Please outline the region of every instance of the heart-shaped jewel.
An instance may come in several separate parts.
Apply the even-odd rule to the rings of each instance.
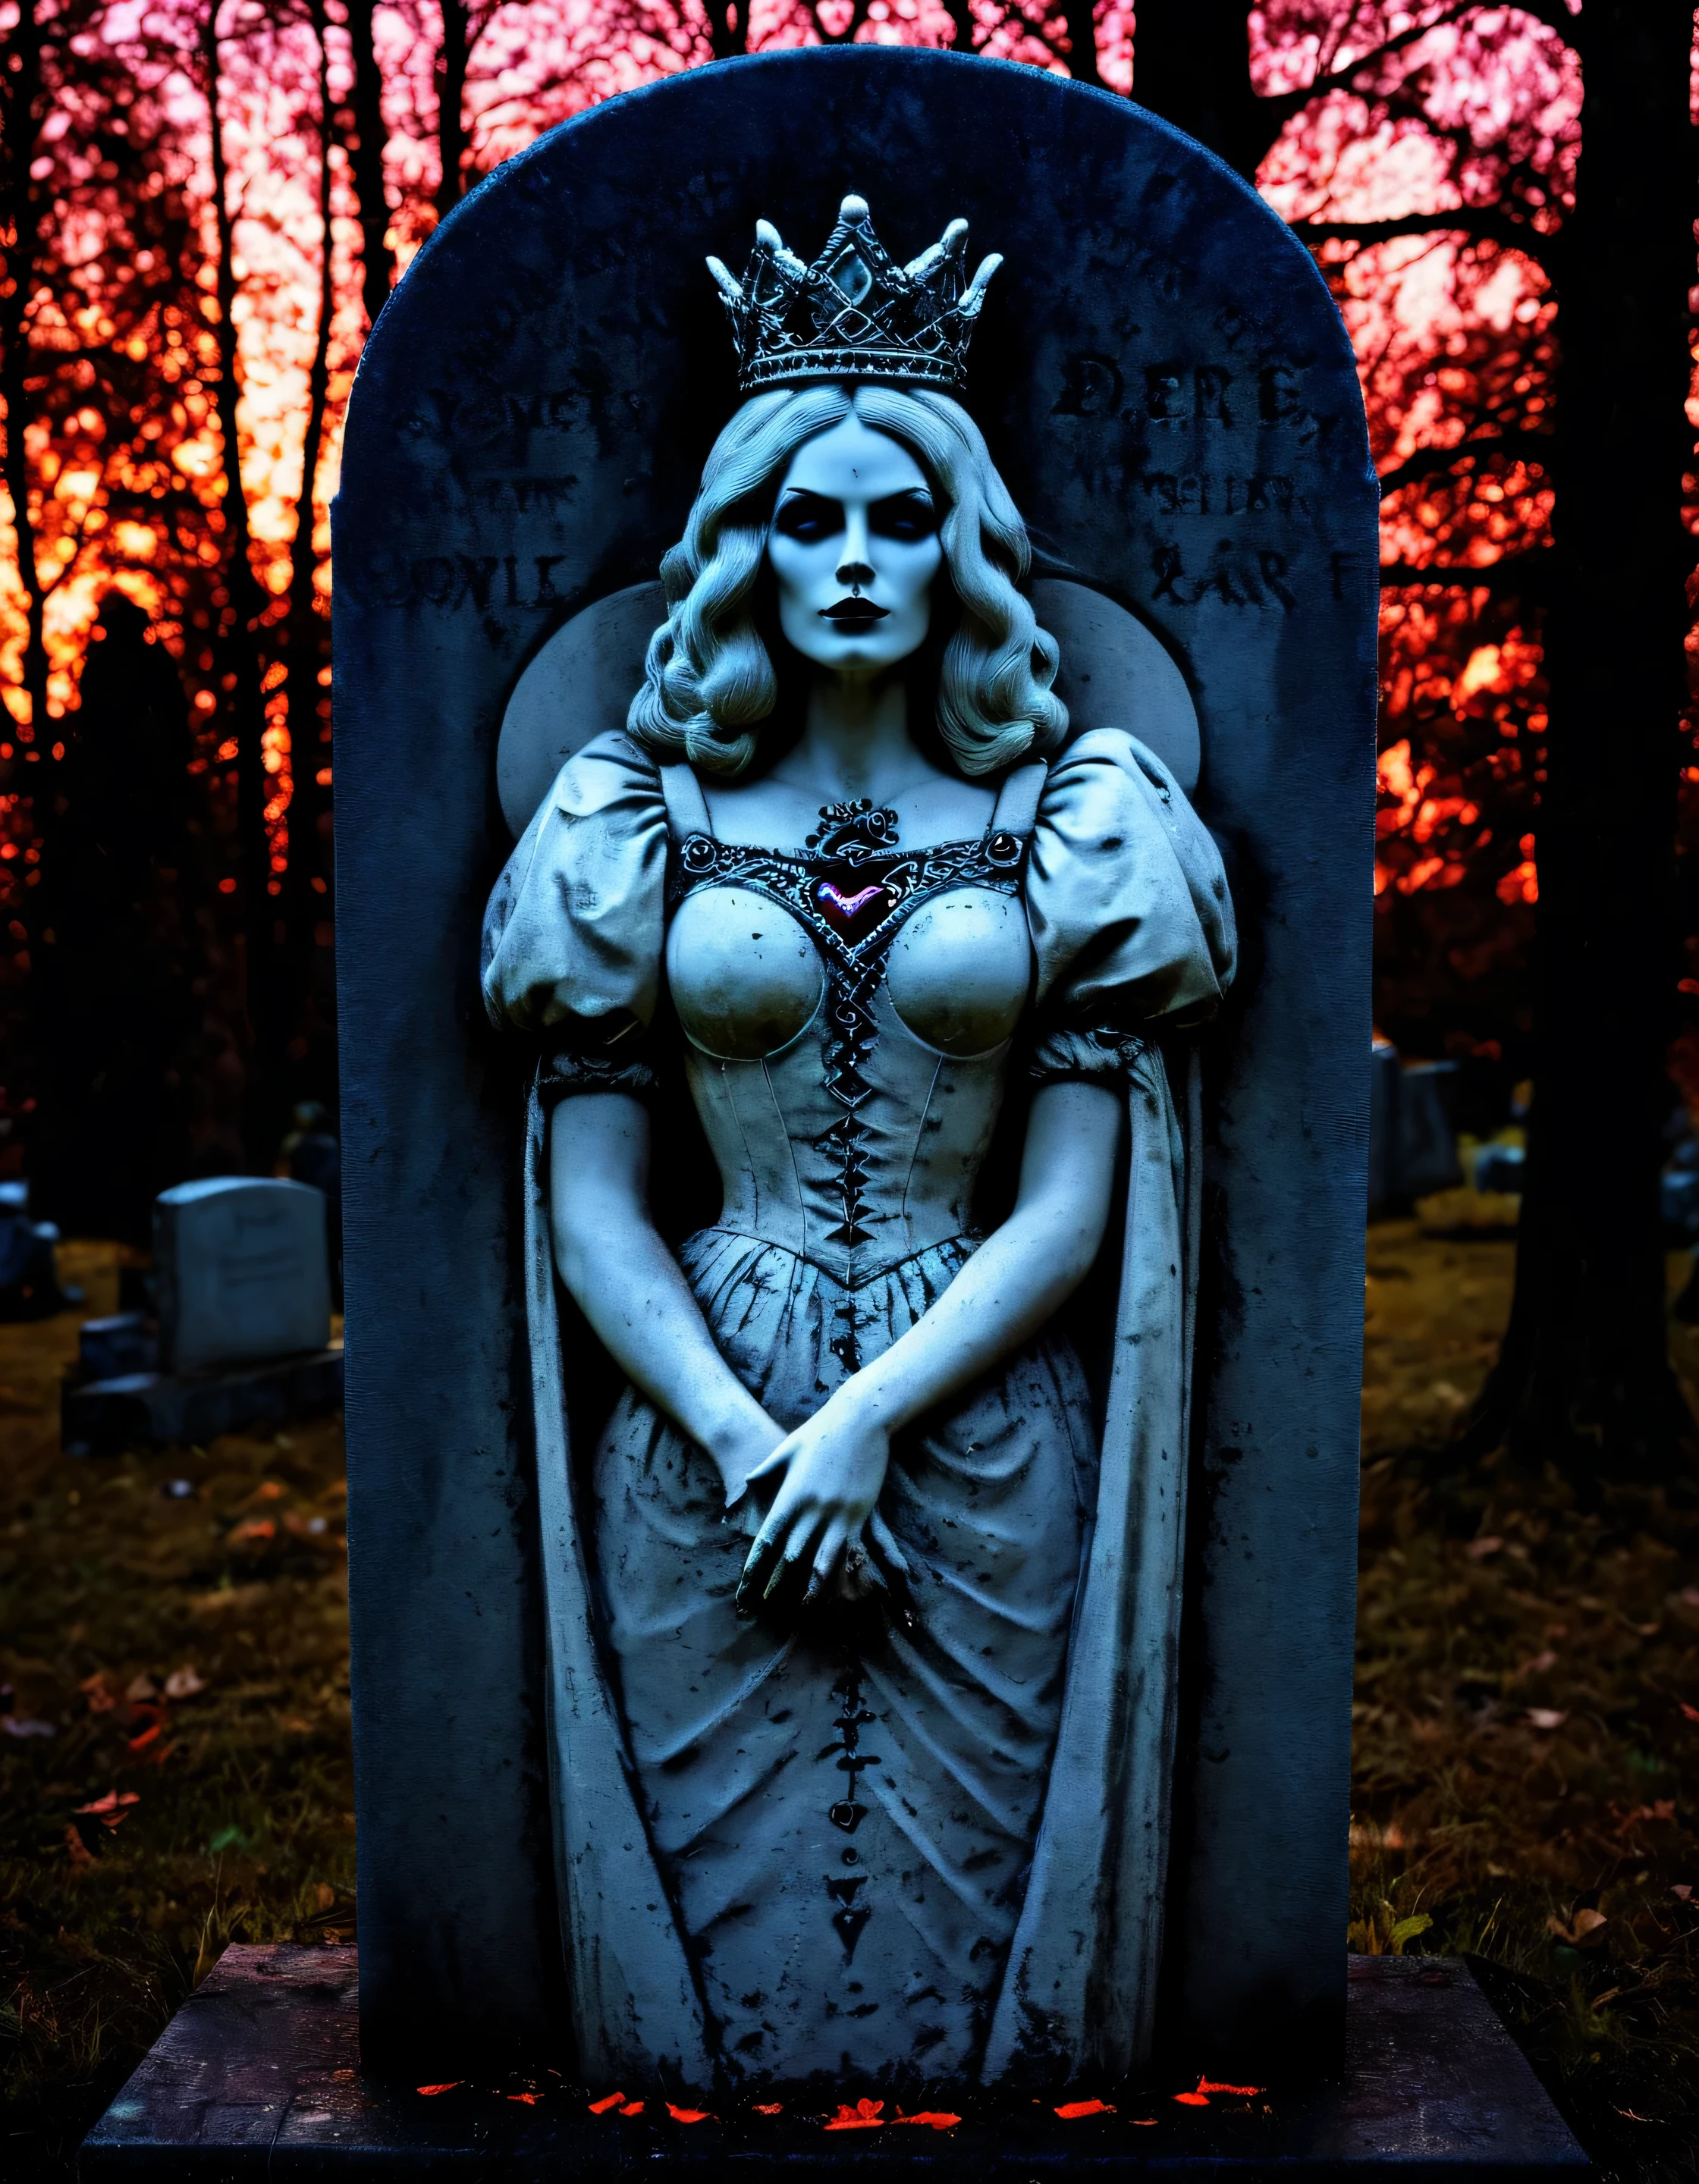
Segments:
[[[828,880],[819,882],[815,891],[816,902],[830,920],[847,934],[855,927],[867,928],[877,922],[888,901],[888,889],[881,884],[869,885],[848,896],[833,883]]]

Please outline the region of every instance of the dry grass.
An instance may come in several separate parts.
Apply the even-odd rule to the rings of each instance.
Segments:
[[[1607,2177],[1691,2177],[1699,2168],[1699,1847],[1693,1798],[1699,1753],[1699,1507],[1661,1494],[1615,1488],[1590,1511],[1557,1479],[1516,1478],[1495,1463],[1460,1468],[1447,1446],[1451,1427],[1479,1388],[1509,1306],[1512,1247],[1506,1240],[1429,1238],[1412,1223],[1386,1223],[1370,1229],[1353,1829],[1353,1947],[1471,1953],[1495,1968],[1482,1975]],[[1677,1368],[1699,1382],[1699,1339],[1673,1325]]]
[[[1469,1952],[1609,2179],[1691,2177],[1699,2100],[1699,1906],[1677,1892],[1699,1881],[1692,1801],[1699,1709],[1699,1513],[1622,1491],[1585,1513],[1560,1485],[1454,1467],[1446,1439],[1489,1362],[1509,1299],[1510,1245],[1496,1239],[1443,1242],[1406,1222],[1370,1232],[1352,1946]],[[50,1721],[53,1737],[0,1738],[0,2033],[7,2049],[6,2176],[65,2176],[81,2134],[224,1942],[352,1933],[353,1844],[341,1545],[342,1447],[338,1421],[265,1439],[76,1462],[57,1453],[56,1391],[81,1314],[0,1331],[0,1680],[15,1685],[14,1717]],[[113,1308],[116,1254],[93,1245],[67,1247],[65,1275],[88,1286],[87,1313]],[[187,1667],[206,1688],[176,1702],[123,1696]],[[1678,1362],[1699,1387],[1699,1339],[1677,1328]],[[119,1825],[75,1808],[118,1793]]]
[[[86,1288],[82,1310],[41,1324],[0,1327],[0,1680],[14,1685],[13,1719],[50,1723],[53,1736],[0,1736],[0,2025],[8,2097],[0,2165],[9,2177],[69,2175],[75,2146],[182,1997],[230,1938],[263,1940],[352,1931],[353,1849],[340,1420],[316,1421],[274,1438],[225,1437],[207,1451],[178,1449],[77,1462],[58,1453],[58,1378],[75,1351],[78,1319],[116,1307],[117,1253],[110,1246],[69,1245],[61,1253],[62,1276]],[[187,1668],[205,1689],[175,1701],[163,1696],[168,1678]],[[78,1808],[117,1793],[116,1826]]]

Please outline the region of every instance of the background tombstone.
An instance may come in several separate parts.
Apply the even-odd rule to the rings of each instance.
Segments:
[[[175,1373],[321,1350],[330,1342],[331,1292],[325,1195],[317,1189],[290,1180],[222,1177],[182,1184],[159,1194],[154,1213],[154,1268],[159,1295],[161,1353],[166,1368]]]
[[[547,2031],[560,1975],[549,1852],[523,1312],[518,1285],[520,1054],[484,1028],[476,980],[479,916],[508,845],[494,758],[504,707],[525,665],[574,611],[653,577],[681,528],[709,443],[738,400],[722,315],[701,260],[711,250],[740,265],[758,216],[817,248],[846,189],[861,191],[899,256],[967,216],[974,249],[1006,254],[975,343],[969,398],[1051,575],[1083,580],[1138,612],[1189,681],[1203,737],[1200,809],[1228,852],[1248,955],[1210,1067],[1206,1270],[1165,2017],[1180,2042],[1206,2036],[1214,2065],[1329,2061],[1342,2020],[1369,1005],[1377,502],[1352,354],[1313,263],[1273,214],[1212,156],[1131,104],[1030,69],[910,50],[855,47],[697,70],[587,113],[502,167],[427,243],[375,330],[355,387],[336,514],[339,889],[352,1585],[363,2030],[367,2060],[458,2075],[477,2049],[510,2060]]]

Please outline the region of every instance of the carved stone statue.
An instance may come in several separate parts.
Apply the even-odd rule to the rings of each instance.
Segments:
[[[1221,861],[1170,766],[1140,739],[1140,699],[1071,739],[1056,643],[1034,618],[1026,529],[957,392],[994,258],[966,278],[964,223],[899,267],[851,196],[820,258],[805,265],[764,222],[744,282],[710,260],[733,323],[745,399],[713,446],[682,538],[661,566],[666,608],[626,722],[576,749],[530,820],[487,909],[482,988],[492,1018],[539,1044],[527,1133],[529,1314],[548,1639],[556,1865],[579,2064],[588,2077],[719,2086],[1067,2077],[1117,2027],[1125,2056],[1147,2046],[1162,1913],[1197,1245],[1195,1067],[1185,1034],[1212,1014],[1234,972],[1234,923]],[[719,1171],[719,1216],[672,1251],[647,1191],[654,1134],[682,1083]],[[593,1452],[568,1446],[556,1277],[627,1381]]]

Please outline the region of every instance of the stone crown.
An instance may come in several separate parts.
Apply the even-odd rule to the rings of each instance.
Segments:
[[[927,384],[955,393],[965,384],[966,353],[987,286],[1003,259],[988,255],[969,281],[966,270],[966,221],[952,220],[940,240],[900,268],[876,238],[866,199],[850,194],[820,256],[809,266],[790,251],[769,221],[757,221],[755,248],[741,284],[716,256],[706,261],[732,321],[742,392],[817,380],[856,378]]]

